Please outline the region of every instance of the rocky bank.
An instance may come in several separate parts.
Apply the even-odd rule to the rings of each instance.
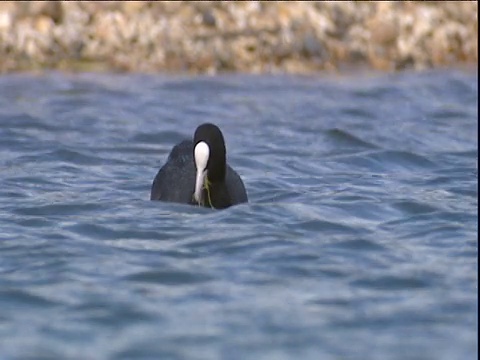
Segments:
[[[74,1],[2,1],[0,5],[0,72],[42,69],[212,73],[227,71],[256,73],[271,72],[306,73],[324,70],[334,71],[358,67],[391,71],[411,68],[418,69],[478,63],[478,22],[476,1],[406,1],[364,2],[354,1],[336,2],[210,1],[195,2],[131,1],[84,2]]]

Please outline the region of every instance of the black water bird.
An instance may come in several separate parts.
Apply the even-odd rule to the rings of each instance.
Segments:
[[[244,184],[238,173],[226,163],[226,149],[223,134],[217,126],[206,122],[196,129],[193,140],[185,140],[174,146],[168,157],[167,161],[157,174],[152,185],[150,199],[196,205],[219,209],[225,208],[248,201],[247,195]]]

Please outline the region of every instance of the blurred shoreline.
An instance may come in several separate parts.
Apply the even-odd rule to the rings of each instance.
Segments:
[[[2,1],[0,5],[0,73],[52,69],[71,71],[111,71],[213,73],[224,72],[305,74],[323,71],[338,72],[359,69],[394,71],[409,69],[419,70],[446,67],[478,66],[478,6],[476,1],[463,1],[311,2],[228,1],[216,2],[207,1],[199,2],[183,1],[175,2],[121,1],[89,2],[67,1]]]

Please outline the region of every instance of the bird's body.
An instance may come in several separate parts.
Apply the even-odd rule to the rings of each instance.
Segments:
[[[207,124],[207,138],[201,137],[202,133],[193,141],[185,140],[173,147],[164,166],[159,170],[152,184],[150,199],[195,205],[197,204],[213,208],[220,209],[248,201],[246,190],[241,177],[226,162],[224,152],[223,157],[218,155],[218,150],[222,148],[225,153],[223,136],[215,125]],[[197,166],[199,153],[205,143],[206,145],[205,164]],[[221,135],[220,144],[215,131],[212,138],[209,126],[215,127]],[[198,169],[203,165],[205,169]],[[195,133],[197,135],[200,126]]]

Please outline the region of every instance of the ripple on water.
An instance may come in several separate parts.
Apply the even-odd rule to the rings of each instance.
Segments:
[[[373,173],[381,173],[410,172],[415,170],[424,171],[427,169],[434,169],[437,165],[422,155],[404,151],[396,151],[382,150],[380,151],[370,151],[352,155],[335,157],[335,161],[347,165],[347,168],[352,168],[358,171],[367,171]]]
[[[367,141],[365,141],[349,132],[345,130],[334,128],[336,129],[331,129],[327,131],[327,136],[332,139],[335,147],[342,149],[342,152],[346,148],[353,148],[358,150],[363,149],[374,149],[378,147]]]
[[[14,289],[2,289],[0,292],[0,297],[2,300],[3,308],[9,308],[13,307],[11,310],[15,310],[15,308],[30,308],[32,307],[40,309],[53,308],[58,304],[55,302],[47,299],[42,296],[38,296],[31,291]]]
[[[126,277],[126,280],[135,282],[150,283],[175,286],[192,285],[206,282],[210,281],[214,278],[205,274],[193,273],[190,271],[174,270],[173,269],[166,271],[145,271],[133,274]]]
[[[89,212],[93,210],[98,211],[100,206],[96,203],[87,204],[87,203],[79,204],[76,202],[71,204],[61,203],[54,204],[48,205],[39,205],[31,207],[23,207],[14,209],[14,213],[19,215],[38,216],[47,216],[51,215],[56,216],[69,215],[67,214],[77,215],[83,212]]]

